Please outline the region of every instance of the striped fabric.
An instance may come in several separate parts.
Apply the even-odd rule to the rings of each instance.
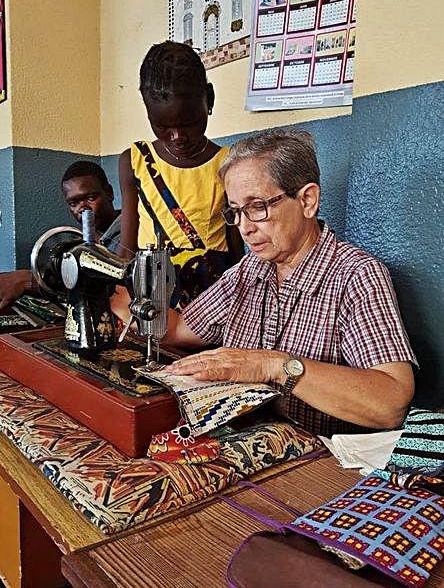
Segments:
[[[148,371],[147,376],[166,385],[173,390],[179,402],[180,411],[195,436],[201,435],[214,430],[226,424],[232,420],[253,410],[274,398],[278,395],[277,390],[266,384],[254,383],[238,383],[226,381],[209,382],[196,380],[188,376],[178,376],[162,370],[158,371]],[[146,372],[145,368],[139,368],[138,372],[143,374]]]
[[[386,469],[390,471],[415,471],[431,475],[437,475],[444,478],[444,413],[433,412],[419,409],[411,409],[403,425],[404,432],[395,447]]]
[[[322,223],[322,231],[317,244],[278,289],[274,263],[260,261],[252,252],[223,275],[221,279],[186,308],[183,315],[188,326],[207,343],[230,347],[278,349],[311,359],[336,364],[364,368],[390,362],[405,361],[417,363],[401,320],[395,294],[388,271],[381,262],[350,244],[338,241],[326,224]],[[305,426],[305,413],[308,425],[322,428],[313,432],[327,434],[348,430],[344,423],[312,409],[293,396],[286,412]]]

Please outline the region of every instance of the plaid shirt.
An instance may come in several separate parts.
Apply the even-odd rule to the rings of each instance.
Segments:
[[[368,368],[379,364],[402,361],[416,362],[400,317],[399,310],[388,270],[376,259],[348,243],[338,241],[327,225],[323,224],[321,234],[316,245],[278,288],[275,264],[261,260],[252,253],[245,256],[237,265],[225,272],[222,278],[190,304],[182,314],[191,330],[209,344],[231,347],[277,349],[314,360],[360,368]],[[288,416],[301,419],[301,411],[308,411],[306,404],[292,396]],[[336,433],[350,428],[329,416],[322,430],[328,434],[330,420]],[[304,425],[313,429],[304,417]]]

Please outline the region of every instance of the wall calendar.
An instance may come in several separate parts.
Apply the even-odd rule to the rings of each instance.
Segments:
[[[351,105],[356,32],[356,0],[252,0],[252,21],[249,81],[246,104],[247,110],[273,110]]]

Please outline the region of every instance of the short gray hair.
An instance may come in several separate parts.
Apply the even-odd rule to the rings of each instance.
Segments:
[[[313,138],[307,131],[299,130],[285,130],[270,130],[243,139],[231,146],[229,153],[219,171],[219,175],[223,182],[229,169],[241,161],[252,159],[262,159],[272,180],[290,197],[294,197],[299,189],[308,183],[320,184],[320,172],[317,160]]]

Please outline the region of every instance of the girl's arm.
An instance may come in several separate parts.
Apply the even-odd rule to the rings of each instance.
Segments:
[[[121,232],[120,242],[117,254],[124,258],[131,259],[134,255],[137,249],[137,241],[139,225],[138,208],[138,192],[134,174],[131,165],[131,152],[128,148],[121,155],[119,159],[119,178],[122,197]]]

